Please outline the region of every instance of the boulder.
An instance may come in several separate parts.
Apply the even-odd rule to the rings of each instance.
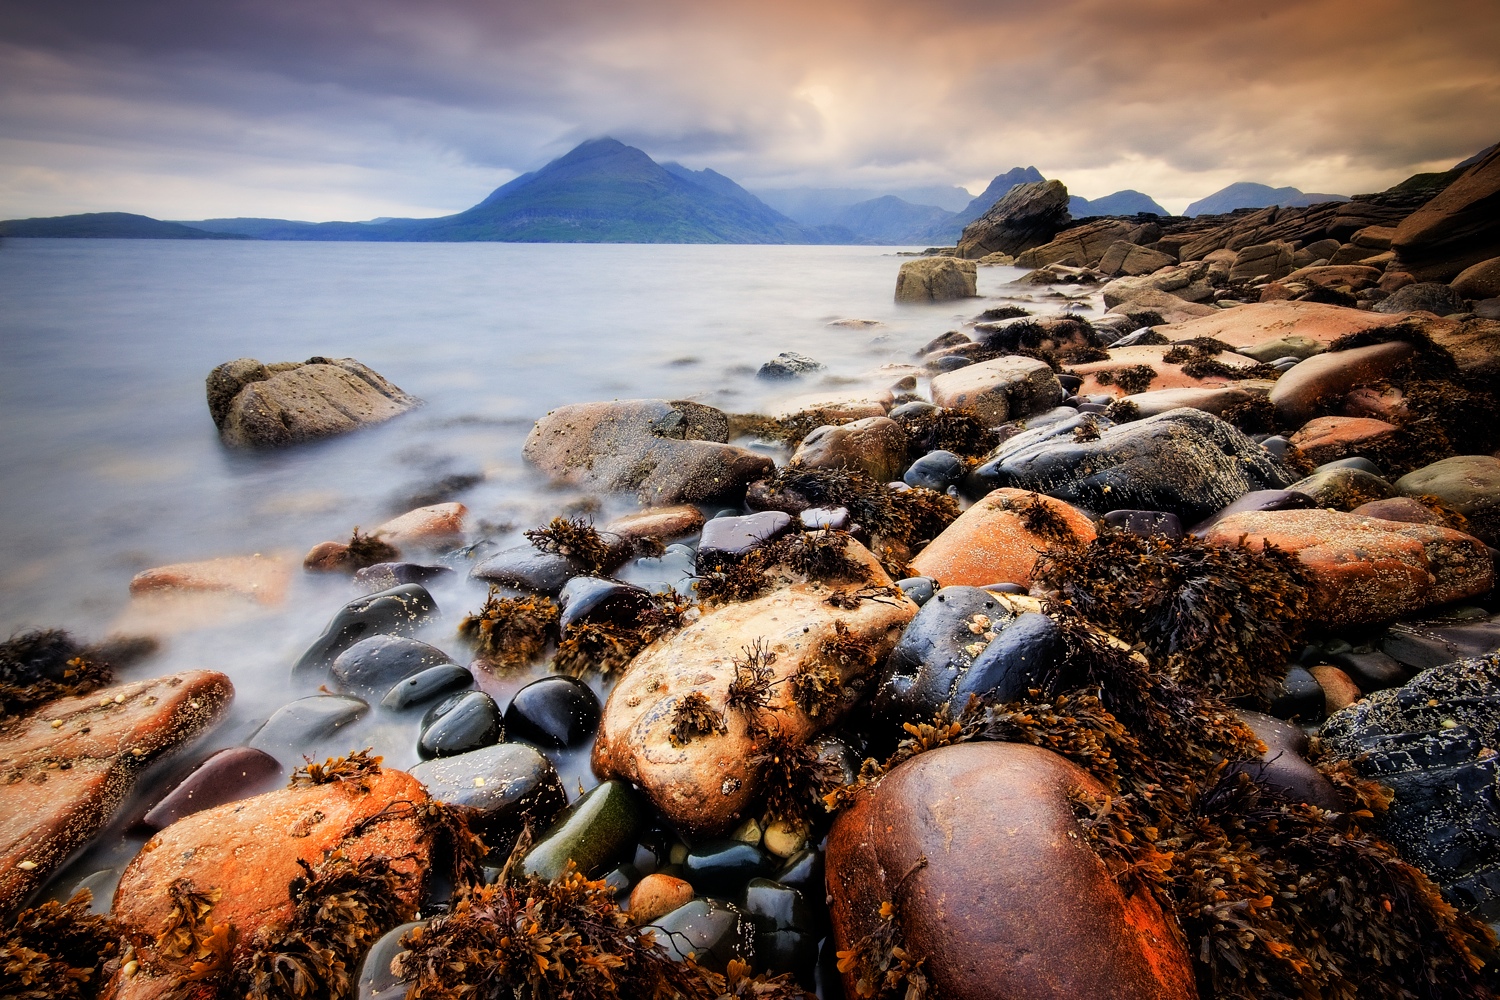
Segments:
[[[1378,268],[1354,265],[1324,265],[1302,267],[1288,274],[1283,280],[1288,283],[1297,282],[1324,288],[1341,288],[1352,293],[1375,286],[1383,274]]]
[[[103,828],[129,793],[139,773],[205,731],[219,718],[234,693],[226,675],[207,671],[188,671],[59,699],[22,718],[8,721],[0,736],[0,856],[0,914],[12,913],[72,852]]]
[[[1147,287],[1135,291],[1128,299],[1109,309],[1108,313],[1120,315],[1131,315],[1142,312],[1155,312],[1168,323],[1182,323],[1189,320],[1218,314],[1222,311],[1214,307],[1189,301],[1174,294]]]
[[[637,513],[622,516],[606,524],[602,531],[619,537],[630,542],[651,538],[666,540],[684,537],[702,529],[704,522],[703,513],[695,506],[688,504],[673,505],[647,508]]]
[[[1414,353],[1414,347],[1406,341],[1393,340],[1350,349],[1320,354],[1301,361],[1278,380],[1269,397],[1279,423],[1288,427],[1298,427],[1319,414],[1325,407],[1331,408],[1356,386],[1378,381],[1400,368]]]
[[[1294,252],[1290,244],[1280,241],[1245,247],[1239,250],[1230,271],[1230,280],[1250,282],[1275,280],[1285,277],[1293,270],[1292,256]]]
[[[1104,273],[1113,276],[1125,275],[1130,276],[1145,275],[1176,264],[1176,258],[1171,255],[1123,241],[1117,241],[1109,246],[1098,263],[1098,269]]]
[[[1452,457],[1420,468],[1400,478],[1394,485],[1401,494],[1414,497],[1435,496],[1466,518],[1468,531],[1492,546],[1500,547],[1500,457],[1464,455]]]
[[[635,660],[608,699],[593,751],[593,770],[603,778],[620,777],[640,786],[669,821],[692,832],[725,833],[759,793],[761,740],[745,711],[727,708],[727,697],[737,669],[757,643],[775,658],[768,665],[773,674],[767,703],[756,721],[778,725],[784,738],[803,744],[842,715],[918,609],[912,601],[898,594],[829,604],[830,595],[893,585],[872,555],[850,539],[844,553],[865,568],[865,579],[840,583],[794,582],[765,596],[712,610],[679,632],[648,647]],[[804,668],[832,680],[835,696],[826,701],[798,702],[791,679]],[[705,723],[674,734],[674,724],[695,701],[706,714]],[[865,652],[835,656],[838,648],[851,642]]]
[[[1475,264],[1462,271],[1451,283],[1452,289],[1465,299],[1482,300],[1500,297],[1500,257],[1494,257]]]
[[[1387,297],[1373,305],[1373,312],[1386,314],[1422,311],[1444,316],[1465,311],[1466,305],[1463,297],[1448,284],[1437,282],[1417,282],[1404,285]]]
[[[825,369],[826,365],[808,356],[795,352],[782,352],[771,360],[762,364],[757,373],[758,377],[773,380],[790,379]],[[898,277],[898,289],[900,284]]]
[[[464,536],[465,520],[469,509],[463,504],[456,501],[417,508],[383,523],[372,532],[374,536],[400,549],[411,548],[436,548],[461,542]]]
[[[1177,408],[1193,408],[1221,417],[1227,410],[1265,399],[1274,383],[1267,380],[1252,379],[1226,383],[1170,389],[1158,389],[1129,395],[1122,398],[1133,404],[1142,417],[1154,416]]]
[[[977,220],[965,227],[957,246],[958,256],[968,259],[977,259],[993,253],[1016,254],[1048,242],[1069,220],[1067,190],[1061,182],[1053,180],[1018,184],[1013,187]]]
[[[943,302],[976,296],[976,265],[971,261],[945,257],[923,257],[903,263],[898,273],[895,290],[895,301],[911,303]]]
[[[897,422],[884,416],[872,416],[841,425],[819,427],[810,432],[797,447],[788,464],[818,469],[848,469],[862,472],[879,482],[898,479],[904,470],[907,447],[906,434]]]
[[[1469,380],[1483,380],[1500,381],[1500,316],[1487,319],[1477,316],[1463,319],[1430,319],[1420,324],[1420,328],[1437,344],[1445,349],[1453,356],[1461,376]]]
[[[1355,455],[1386,440],[1399,429],[1395,425],[1382,420],[1360,417],[1329,416],[1313,418],[1291,436],[1290,440],[1313,464],[1318,465]]]
[[[131,579],[129,587],[131,595],[190,593],[223,593],[246,597],[267,605],[278,605],[284,600],[292,574],[292,564],[282,556],[255,556],[225,557],[201,561],[172,564],[142,571]]]
[[[1197,997],[1192,966],[1180,943],[1180,933],[1147,892],[1126,893],[1091,850],[1075,816],[1071,796],[1080,791],[1102,796],[1102,788],[1079,768],[1047,750],[1019,744],[971,743],[931,750],[899,766],[836,819],[827,844],[827,876],[834,943],[846,951],[881,925],[883,904],[891,904],[902,939],[914,958],[923,959],[932,994],[952,1000],[1004,997],[1031,1000],[1140,1000],[1182,1000]],[[845,973],[845,993],[855,996],[856,974]]]
[[[1106,284],[1102,290],[1105,306],[1111,309],[1146,292],[1166,292],[1185,301],[1200,303],[1211,299],[1215,290],[1214,281],[1227,277],[1228,267],[1200,261],[1178,266],[1165,267],[1150,274],[1120,277]]]
[[[1445,526],[1447,523],[1443,517],[1431,508],[1409,497],[1401,496],[1366,502],[1354,508],[1350,513],[1360,516],[1401,522]]]
[[[989,494],[965,511],[910,562],[913,575],[933,577],[945,586],[1009,583],[1030,587],[1032,569],[1039,557],[1054,546],[1083,546],[1092,541],[1096,533],[1090,518],[1061,500],[1025,490],[1002,488]]]
[[[1256,551],[1270,544],[1297,557],[1312,581],[1306,614],[1308,622],[1337,627],[1385,621],[1420,609],[1485,593],[1494,583],[1494,566],[1482,541],[1448,528],[1363,517],[1338,511],[1318,509],[1239,513],[1223,518],[1203,534],[1208,541],[1224,545],[1237,545],[1242,538]]]
[[[1216,387],[1237,384],[1238,380],[1215,374],[1193,376],[1184,372],[1182,364],[1165,362],[1164,356],[1173,349],[1171,345],[1135,345],[1108,349],[1109,359],[1068,366],[1068,371],[1085,379],[1077,394],[1087,396],[1101,393],[1122,396],[1153,390]],[[1212,360],[1232,369],[1254,369],[1261,363],[1230,351],[1213,355]],[[1152,370],[1149,381],[1142,385],[1128,376],[1144,364]]]
[[[1390,244],[1398,256],[1402,269],[1411,273],[1420,281],[1449,281],[1470,266],[1500,255],[1500,148],[1492,148],[1488,154],[1439,194],[1402,220]]]
[[[1074,267],[1097,267],[1111,247],[1122,242],[1126,247],[1134,245],[1126,242],[1134,227],[1129,223],[1118,220],[1104,219],[1063,230],[1048,242],[1017,254],[1014,263],[1017,267],[1042,268],[1055,264]]]
[[[154,942],[178,904],[170,890],[186,882],[195,892],[218,895],[202,918],[204,931],[220,923],[233,928],[227,965],[256,949],[258,930],[270,931],[289,920],[295,909],[290,887],[306,874],[302,864],[318,867],[335,851],[354,865],[371,858],[388,861],[398,878],[394,890],[402,919],[410,919],[419,904],[431,848],[432,835],[416,814],[429,798],[418,781],[403,772],[385,769],[374,775],[291,787],[194,813],[156,834],[126,868],[116,889],[113,914],[136,945],[135,957],[140,966],[134,975],[117,974],[104,990],[104,1000],[148,1000],[191,971],[194,954],[169,954]],[[218,976],[211,974],[189,981],[187,997],[212,997]]]
[[[277,447],[340,434],[387,420],[422,404],[420,400],[400,390],[377,373],[352,358],[330,359],[316,356],[303,363],[264,365],[253,359],[242,358],[219,366],[206,379],[209,409],[224,443],[236,447]]]
[[[1202,337],[1217,339],[1237,349],[1254,347],[1272,341],[1293,336],[1309,339],[1325,346],[1346,335],[1391,324],[1393,319],[1362,310],[1311,302],[1283,301],[1249,304],[1226,310],[1216,310],[1204,317],[1157,328],[1160,333],[1175,342]]]
[[[934,377],[931,384],[933,402],[944,408],[967,408],[973,410],[990,426],[997,426],[1010,420],[1018,420],[1060,405],[1065,394],[1055,374],[1045,362],[1035,358],[1013,355],[975,364]]]
[[[1208,413],[1191,409],[1179,409],[1129,423],[1106,428],[1094,440],[1080,440],[1071,433],[1038,439],[1014,438],[999,447],[995,458],[978,469],[969,479],[993,489],[1007,486],[1044,493],[1097,514],[1119,509],[1159,510],[1174,513],[1186,524],[1199,522],[1249,491],[1285,488],[1293,479],[1292,471],[1233,426]]]
[[[1316,469],[1313,474],[1292,484],[1290,490],[1312,498],[1316,506],[1341,511],[1348,511],[1369,502],[1391,498],[1396,494],[1395,488],[1385,479],[1365,469],[1333,465]]]
[[[524,457],[553,479],[578,487],[611,491],[634,491],[643,503],[674,504],[698,502],[734,493],[773,470],[771,458],[728,444],[728,417],[719,410],[696,403],[655,400],[628,400],[567,405],[549,413],[534,426],[523,448]]]

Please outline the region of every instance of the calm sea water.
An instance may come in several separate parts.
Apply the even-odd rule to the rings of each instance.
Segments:
[[[552,489],[521,462],[520,447],[533,421],[553,406],[592,399],[655,397],[694,399],[735,411],[773,410],[790,395],[833,394],[866,384],[880,364],[909,362],[916,347],[978,313],[979,304],[897,308],[891,297],[901,260],[891,248],[488,244],[339,244],[11,239],[0,244],[0,629],[63,626],[91,641],[128,624],[128,581],[139,570],[168,563],[258,552],[300,555],[320,540],[346,538],[354,524],[368,528],[412,506],[409,499],[454,473],[485,477],[457,496],[498,543],[512,542],[580,496]],[[428,405],[384,425],[333,440],[270,453],[235,453],[222,447],[206,408],[203,379],[216,364],[244,355],[270,361],[353,355]],[[347,579],[298,575],[286,606],[254,615],[216,616],[166,634],[161,652],[128,672],[127,679],[196,667],[225,671],[239,692],[229,718],[199,750],[242,742],[274,709],[294,697],[288,667],[351,593]],[[374,713],[310,755],[374,745],[396,767],[415,761],[415,731]],[[459,576],[434,591],[445,617],[421,636],[466,661],[453,636],[457,619],[483,602],[483,590]],[[759,364],[788,349],[816,357],[828,370],[790,386],[755,378]],[[58,881],[127,861],[141,841],[118,828]],[[584,754],[556,758],[570,788],[593,784]],[[980,271],[981,294],[995,293],[1019,272],[992,267]],[[626,508],[625,500],[604,497],[600,520]],[[519,680],[486,685],[503,704]],[[829,325],[848,318],[878,321],[868,328]]]

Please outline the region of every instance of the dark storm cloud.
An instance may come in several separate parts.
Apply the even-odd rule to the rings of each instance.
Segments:
[[[919,5],[908,2],[531,2],[320,0],[83,2],[11,2],[0,9],[0,215],[116,207],[184,217],[235,212],[322,218],[454,210],[589,136],[604,134],[756,184],[978,182],[1011,165],[1034,164],[1087,196],[1133,186],[1179,205],[1236,179],[1346,192],[1383,186],[1414,170],[1447,165],[1500,137],[1500,14],[1492,0],[1416,4],[1400,0],[1210,3],[1199,0],[1059,0],[1049,4],[968,0]]]

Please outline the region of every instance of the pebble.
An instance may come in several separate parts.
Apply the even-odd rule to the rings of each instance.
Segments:
[[[391,969],[394,959],[404,950],[401,944],[402,937],[411,930],[426,925],[427,921],[414,921],[399,925],[378,938],[363,959],[357,979],[357,1000],[404,1000],[410,987],[407,982],[397,977]]]
[[[576,576],[569,580],[560,593],[559,602],[561,609],[559,622],[564,634],[575,625],[585,621],[627,625],[634,623],[639,613],[652,604],[650,593],[642,588],[613,580],[590,576]]]
[[[381,694],[400,682],[430,667],[454,663],[441,649],[411,638],[387,635],[374,635],[361,640],[339,654],[332,663],[331,674],[341,688],[368,696]]]
[[[930,452],[918,459],[907,469],[901,479],[909,485],[923,487],[942,493],[961,482],[968,471],[968,466],[961,457],[949,451],[938,450]]]
[[[683,863],[687,878],[700,892],[715,894],[738,889],[751,879],[769,874],[774,868],[773,858],[756,845],[733,839],[707,838],[696,843],[689,851]]]
[[[374,564],[356,571],[353,578],[357,586],[366,592],[373,593],[406,584],[426,585],[453,575],[454,571],[446,567],[404,562],[389,562]]]
[[[532,747],[510,743],[503,743],[460,754],[421,762],[408,769],[434,799],[463,808],[476,832],[485,837],[513,837],[527,821],[536,829],[546,828],[567,805],[566,794],[556,770],[548,759]]]
[[[273,756],[253,747],[232,747],[218,751],[205,760],[146,812],[142,821],[151,830],[161,830],[189,814],[272,789],[285,780],[285,771],[282,764]]]
[[[293,667],[293,677],[309,678],[320,675],[337,655],[361,639],[374,634],[407,635],[432,618],[438,611],[436,603],[426,589],[419,584],[406,584],[356,599],[345,604]]]
[[[363,717],[370,706],[363,699],[345,695],[315,695],[293,701],[279,708],[251,738],[248,745],[271,754],[281,753],[292,760],[310,744],[323,740]]]
[[[472,686],[474,679],[469,669],[454,663],[448,663],[430,667],[395,684],[382,696],[381,705],[386,709],[398,711],[419,705],[436,697]]]
[[[731,960],[748,961],[754,954],[754,925],[741,910],[729,903],[716,899],[695,899],[645,926],[656,931],[657,946],[679,961],[684,961],[690,954],[698,965],[715,972],[722,972]]]
[[[423,759],[454,756],[497,743],[503,738],[500,710],[492,697],[481,691],[469,691],[450,696],[427,713],[423,718],[417,751]]]
[[[1328,664],[1322,664],[1311,667],[1310,672],[1323,690],[1326,714],[1330,716],[1359,700],[1362,695],[1358,685],[1339,667]]]
[[[597,730],[601,714],[599,697],[584,683],[569,676],[553,675],[527,684],[516,693],[504,714],[504,728],[510,738],[551,748],[575,747],[588,742]]]
[[[698,545],[697,564],[700,571],[737,559],[786,533],[790,529],[791,517],[784,511],[764,511],[750,515],[719,517],[709,520],[705,525]]]
[[[627,907],[633,919],[640,924],[649,923],[691,902],[695,895],[693,886],[685,880],[659,873],[653,873],[642,878],[631,892]]]
[[[608,780],[586,793],[564,811],[527,853],[521,867],[526,874],[550,880],[562,874],[571,860],[585,877],[595,877],[629,856],[645,824],[648,810],[640,794],[624,781]]]

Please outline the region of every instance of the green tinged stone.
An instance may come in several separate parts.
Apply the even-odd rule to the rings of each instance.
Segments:
[[[646,810],[639,794],[626,783],[617,779],[603,783],[582,796],[562,813],[558,820],[527,853],[523,861],[524,873],[550,880],[565,873],[569,860],[587,877],[594,878],[628,856],[645,825]]]

